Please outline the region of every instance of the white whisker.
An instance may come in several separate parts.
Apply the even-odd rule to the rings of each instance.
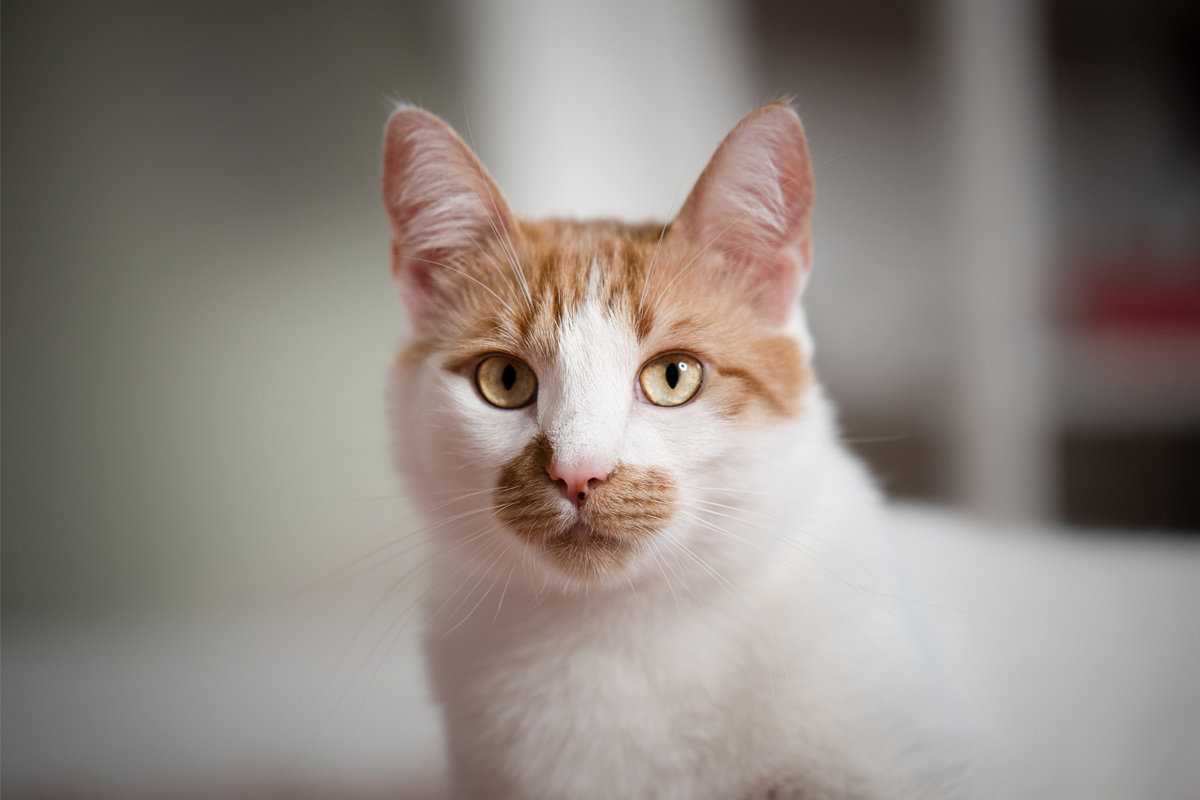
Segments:
[[[516,316],[515,312],[510,305],[491,288],[470,274],[464,271],[444,263],[421,258],[414,256],[408,256],[413,260],[431,264],[447,269],[469,279],[480,286],[498,300],[508,311],[511,315]]]
[[[637,307],[640,311],[643,306],[646,292],[648,287],[665,233],[670,224],[682,185],[682,179],[679,183],[666,219],[663,225],[654,250],[650,264],[643,279],[643,286],[639,298]]]
[[[501,244],[510,260],[510,266],[514,269],[514,273],[523,289],[528,303],[528,307],[532,308],[533,300],[531,293],[505,221],[501,216],[500,221],[505,240]],[[495,197],[493,196],[490,182],[480,165],[479,170],[493,208],[498,208]],[[464,94],[463,98],[464,117],[466,121],[472,151],[476,151],[466,103]],[[499,237],[489,211],[484,208],[494,233]]]

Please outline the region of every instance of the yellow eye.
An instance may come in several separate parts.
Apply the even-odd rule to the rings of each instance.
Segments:
[[[644,394],[651,403],[661,406],[677,406],[687,402],[696,395],[701,385],[702,369],[698,359],[678,352],[657,357],[644,366],[638,379]]]
[[[510,409],[523,407],[531,402],[535,398],[537,387],[537,379],[531,368],[518,358],[504,355],[493,355],[485,358],[477,368],[475,376],[476,385],[480,393],[488,402],[497,407]]]

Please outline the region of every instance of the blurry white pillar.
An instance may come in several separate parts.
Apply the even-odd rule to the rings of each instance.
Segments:
[[[724,133],[760,100],[753,91],[745,22],[733,0],[607,0],[598,3],[575,0],[462,0],[459,6],[467,87],[466,103],[475,145],[518,213],[532,217],[558,215],[664,219],[678,207]]]
[[[1048,370],[1051,344],[1046,316],[1048,291],[1050,186],[1048,171],[1047,69],[1038,0],[942,0],[942,32],[948,83],[948,104],[952,153],[950,211],[947,219],[951,264],[951,301],[956,324],[952,468],[958,499],[971,510],[998,520],[1039,519],[1050,514],[1054,493],[1053,412]]]

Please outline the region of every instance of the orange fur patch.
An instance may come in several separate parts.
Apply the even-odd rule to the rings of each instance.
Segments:
[[[435,348],[435,342],[429,339],[418,339],[407,344],[402,350],[396,360],[397,366],[408,367],[420,365],[431,355]]]
[[[596,486],[580,512],[557,501],[557,491],[547,471],[553,456],[551,444],[543,434],[537,434],[519,455],[502,468],[495,496],[498,517],[513,532],[530,543],[541,547],[564,572],[575,577],[597,577],[614,572],[624,566],[639,542],[661,530],[673,517],[678,497],[678,489],[665,471],[619,463],[606,481]]]
[[[593,259],[599,267],[598,297],[613,313],[627,318],[648,358],[672,350],[690,352],[704,360],[708,371],[702,392],[723,416],[753,421],[793,417],[802,412],[800,400],[813,377],[798,343],[754,315],[753,288],[729,270],[717,246],[689,241],[683,232],[654,224],[630,225],[609,221],[580,222],[552,220],[539,222],[520,221],[498,239],[481,243],[478,251],[451,264],[452,269],[433,271],[440,320],[429,339],[412,344],[404,357],[418,358],[440,349],[443,368],[460,372],[486,353],[503,352],[520,356],[536,370],[555,359],[560,322],[585,301]]]

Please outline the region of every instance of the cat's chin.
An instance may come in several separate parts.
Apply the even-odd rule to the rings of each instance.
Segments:
[[[572,579],[590,582],[603,582],[622,573],[631,561],[635,546],[631,540],[600,531],[584,521],[578,521],[560,532],[546,538],[542,545],[544,556],[557,570]]]
[[[588,546],[594,539],[601,538],[611,538],[597,531],[588,523],[583,521],[579,521],[560,534],[556,539],[565,540],[577,545],[584,546]]]

